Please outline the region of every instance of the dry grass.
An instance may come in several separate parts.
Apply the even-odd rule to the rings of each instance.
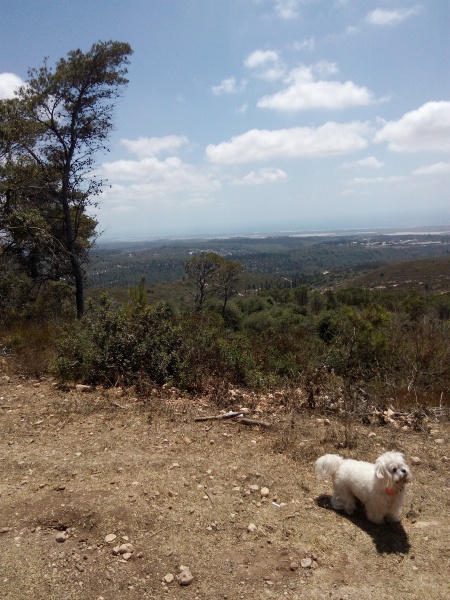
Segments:
[[[431,433],[343,421],[311,412],[294,412],[262,403],[258,416],[274,423],[273,429],[250,428],[230,421],[193,422],[195,416],[218,412],[207,399],[182,397],[170,390],[148,390],[142,399],[121,390],[78,393],[73,389],[60,390],[49,381],[31,381],[13,376],[9,379],[0,373],[1,462],[0,513],[1,598],[5,600],[133,599],[188,598],[198,599],[283,598],[372,599],[375,593],[377,598],[439,599],[446,598],[450,552],[447,524],[450,515],[448,471],[450,451],[448,422],[431,422]],[[360,513],[350,518],[329,509],[327,497],[332,487],[315,479],[313,462],[324,451],[371,460],[384,450],[392,448],[420,458],[420,464],[413,466],[414,479],[409,488],[402,525],[374,526]],[[187,588],[162,582],[167,572],[176,574],[180,565],[189,565],[196,580]],[[127,537],[136,549],[128,562],[112,554],[112,547]],[[58,544],[56,535],[66,530],[68,540]],[[311,558],[312,568],[298,566],[304,558]],[[118,536],[112,544],[104,541],[110,532]],[[269,487],[269,497],[261,498],[261,487]],[[246,530],[250,523],[257,525],[254,533]]]

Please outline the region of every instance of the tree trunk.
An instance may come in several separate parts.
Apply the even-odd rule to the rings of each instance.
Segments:
[[[77,314],[77,318],[81,319],[84,313],[84,277],[80,262],[77,256],[75,243],[73,234],[73,230],[69,204],[68,199],[68,186],[66,182],[64,182],[62,191],[61,200],[63,208],[67,247],[73,274],[75,285],[76,308]]]

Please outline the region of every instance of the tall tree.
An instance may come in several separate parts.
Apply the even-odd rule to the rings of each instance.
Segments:
[[[239,261],[231,260],[224,260],[222,265],[217,274],[217,286],[219,295],[223,301],[222,310],[222,316],[225,315],[228,300],[232,297],[235,292],[235,287],[238,282],[243,271],[243,266]]]
[[[30,69],[28,83],[19,89],[14,99],[0,101],[0,155],[1,159],[0,188],[0,209],[5,217],[28,215],[21,227],[12,224],[7,233],[19,248],[17,237],[26,235],[27,227],[36,250],[45,248],[43,241],[50,235],[66,260],[75,290],[77,316],[82,317],[84,310],[84,296],[86,251],[96,223],[87,214],[89,207],[95,206],[104,182],[92,175],[96,162],[96,153],[107,150],[106,142],[113,127],[113,107],[122,89],[128,82],[126,77],[131,47],[126,43],[110,41],[95,43],[86,54],[78,49],[68,53],[67,57],[59,60],[53,70],[46,62],[38,69]],[[57,234],[46,226],[52,206],[54,216],[61,224]],[[29,257],[29,247],[25,254]]]
[[[187,276],[187,281],[192,289],[192,294],[196,311],[202,311],[207,300],[210,297],[216,292],[216,286],[217,274],[224,261],[220,256],[212,252],[208,253],[202,253],[192,258],[185,263],[184,269]]]
[[[227,303],[234,291],[234,287],[238,280],[243,270],[242,264],[238,261],[228,261],[214,252],[198,254],[185,263],[184,269],[187,276],[187,283],[191,287],[194,300],[194,304],[197,311],[201,311],[209,298],[213,296],[219,297],[223,300],[222,313],[224,316]]]

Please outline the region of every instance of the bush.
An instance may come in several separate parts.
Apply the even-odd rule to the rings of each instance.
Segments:
[[[76,380],[91,384],[114,385],[118,383],[131,386],[138,378],[144,376],[157,383],[163,384],[173,379],[179,381],[181,366],[179,352],[181,341],[179,328],[174,324],[172,312],[168,305],[164,303],[152,306],[111,310],[109,300],[104,297],[98,310],[91,311],[81,322],[73,324],[59,343],[58,356],[54,366],[54,373],[63,380]]]

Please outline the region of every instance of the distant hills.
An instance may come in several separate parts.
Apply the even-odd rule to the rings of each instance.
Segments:
[[[355,286],[383,288],[413,287],[443,291],[449,290],[450,266],[450,229],[436,228],[433,232],[428,231],[386,232],[353,232],[322,234],[302,234],[202,239],[130,241],[98,247],[93,254],[88,276],[90,287],[99,288],[134,286],[143,276],[148,286],[179,281],[183,278],[185,263],[193,256],[202,252],[214,252],[225,258],[241,261],[245,270],[244,280],[253,285],[265,284],[293,287],[303,283],[318,287]]]
[[[351,286],[375,289],[410,289],[423,290],[433,292],[450,292],[450,256],[436,256],[436,257],[414,260],[404,261],[392,264],[387,264],[361,275],[343,280],[339,283],[339,287],[347,287]]]

